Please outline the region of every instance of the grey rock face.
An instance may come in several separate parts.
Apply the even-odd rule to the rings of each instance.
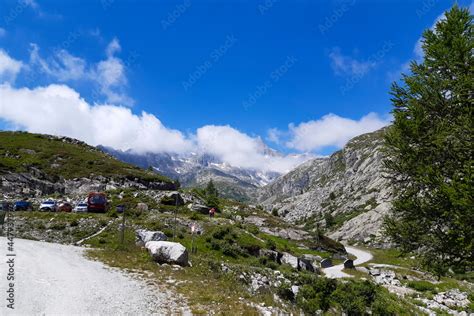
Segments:
[[[164,241],[148,241],[145,245],[153,259],[157,262],[161,264],[165,263],[168,264],[177,264],[181,266],[188,266],[188,252],[186,248],[182,245],[180,243]]]
[[[393,197],[392,190],[384,172],[382,148],[384,129],[371,133],[362,135],[353,139],[341,150],[326,158],[316,158],[301,165],[287,174],[280,177],[270,184],[258,190],[258,200],[268,211],[275,211],[287,220],[294,223],[303,222],[310,222],[327,228],[330,232],[329,237],[340,240],[362,240],[379,236],[383,217],[390,212],[390,202]],[[329,226],[325,221],[325,214],[330,214],[333,218],[342,217],[346,219],[341,226]]]
[[[139,246],[145,246],[146,243],[150,241],[166,241],[167,237],[163,232],[159,231],[158,231],[137,230],[136,233],[136,244]]]
[[[55,193],[65,194],[72,197],[86,196],[89,192],[102,191],[115,188],[132,188],[144,190],[171,190],[175,189],[175,185],[171,183],[157,182],[142,182],[138,179],[131,180],[124,177],[108,178],[101,176],[92,176],[89,178],[83,178],[65,179],[57,177],[52,177],[31,166],[27,172],[23,173],[8,173],[0,175],[0,192],[4,195],[10,198],[28,197],[32,198]]]
[[[298,258],[288,253],[286,253],[284,252],[281,258],[281,263],[290,265],[292,268],[297,269],[298,269]]]
[[[156,153],[138,154],[131,151],[121,151],[110,148],[99,146],[100,149],[123,161],[145,168],[151,167],[162,174],[180,181],[183,186],[188,187],[193,186],[204,187],[211,178],[220,189],[220,194],[225,197],[235,198],[241,200],[247,200],[254,195],[256,189],[271,182],[281,174],[274,172],[264,172],[257,170],[236,167],[223,162],[218,158],[208,154],[204,153],[170,154],[166,153]],[[269,156],[279,156],[281,154],[267,147],[262,143],[262,153]]]

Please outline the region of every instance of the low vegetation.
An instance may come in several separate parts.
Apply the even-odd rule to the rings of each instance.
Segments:
[[[86,177],[93,175],[100,175],[106,177],[125,177],[131,179],[137,178],[146,181],[150,181],[173,182],[168,178],[152,172],[121,162],[99,150],[84,143],[65,138],[58,138],[51,136],[21,132],[14,132],[0,131],[0,173],[9,172],[26,172],[33,167],[39,169],[50,177],[55,178],[61,177],[67,179]]]

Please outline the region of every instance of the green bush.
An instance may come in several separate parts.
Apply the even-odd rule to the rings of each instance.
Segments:
[[[331,308],[335,308],[340,311],[348,315],[366,315],[369,309],[372,315],[386,315],[390,316],[395,315],[403,315],[414,314],[409,306],[405,306],[399,303],[397,297],[391,294],[384,288],[368,281],[358,281],[350,280],[343,283],[333,279],[329,279],[308,274],[304,275],[300,274],[296,281],[301,285],[296,300],[297,305],[307,314],[315,314],[319,311],[327,311]]]
[[[294,301],[295,297],[293,292],[288,284],[284,283],[277,288],[277,295],[283,299],[290,301]]]
[[[328,310],[331,304],[330,298],[332,293],[336,290],[337,286],[337,281],[333,279],[329,279],[321,277],[309,276],[302,276],[302,281],[304,285],[301,287],[297,297],[297,304],[306,312],[310,314],[315,314],[319,309],[324,311]]]
[[[71,227],[75,227],[79,225],[79,224],[78,220],[74,219],[70,222],[69,226],[70,225]]]
[[[222,245],[222,253],[226,256],[233,257],[231,258],[236,258],[240,256],[246,256],[246,255],[237,245],[225,243],[225,244]]]
[[[359,282],[349,281],[351,282],[343,283],[339,284],[336,290],[331,295],[334,302],[346,313],[350,315],[364,315],[367,307],[370,307],[375,300],[377,287],[376,285],[368,281]]]
[[[66,228],[66,224],[61,222],[57,222],[52,224],[48,227],[51,229],[56,230],[64,230]]]
[[[429,291],[432,292],[436,292],[436,286],[431,283],[427,281],[421,280],[419,281],[409,281],[407,285],[409,287],[413,289],[421,292],[425,292]]]
[[[276,251],[277,246],[275,241],[270,239],[269,238],[266,242],[266,247],[269,249],[274,251],[275,249]]]
[[[190,217],[191,221],[192,220],[198,221],[203,219],[202,218],[201,214],[197,213],[198,212],[193,212]]]

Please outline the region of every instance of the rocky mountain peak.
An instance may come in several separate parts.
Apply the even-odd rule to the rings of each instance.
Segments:
[[[383,156],[382,152],[383,138],[386,128],[375,132],[361,135],[349,141],[345,147],[326,158],[316,158],[301,165],[287,174],[280,177],[270,184],[258,190],[258,201],[268,209],[291,222],[304,224],[309,227],[322,227],[330,232],[333,238],[345,240],[354,239],[362,240],[379,235],[383,216],[389,211],[392,192],[388,180],[384,177]]]

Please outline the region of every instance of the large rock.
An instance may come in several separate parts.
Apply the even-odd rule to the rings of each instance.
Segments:
[[[321,268],[328,268],[333,266],[332,261],[330,258],[326,258],[324,259],[320,262]]]
[[[191,210],[194,211],[207,215],[209,212],[209,207],[208,207],[204,205],[198,204],[191,204],[187,207]]]
[[[346,259],[343,264],[344,264],[344,268],[347,269],[353,269],[355,268],[354,263],[352,259]]]
[[[181,266],[188,266],[188,252],[186,248],[182,245],[180,243],[164,241],[148,241],[145,245],[153,259],[157,262],[161,264],[165,263],[172,264],[177,264]]]
[[[302,257],[304,259],[309,260],[313,262],[321,262],[323,260],[321,256],[309,254],[303,254]]]
[[[292,268],[297,269],[298,269],[298,258],[288,253],[284,252],[281,258],[281,263],[290,265]]]
[[[159,231],[149,231],[140,229],[136,231],[136,244],[139,246],[144,247],[147,242],[152,241],[166,241],[167,237],[163,232]]]
[[[303,270],[311,272],[315,272],[316,270],[316,269],[313,265],[312,261],[303,258],[299,258],[298,261],[298,268],[299,270]]]
[[[282,254],[276,251],[267,249],[260,249],[260,253],[258,254],[262,257],[265,257],[271,260],[280,264],[281,262],[281,260]]]
[[[184,205],[184,200],[180,193],[176,191],[171,192],[167,193],[166,193],[162,199],[161,200],[161,204],[168,205],[177,205],[179,206]]]
[[[438,303],[441,304],[445,305],[451,308],[455,308],[458,307],[463,308],[467,307],[470,303],[470,302],[468,298],[468,294],[464,292],[462,292],[458,289],[453,289],[446,292],[443,292],[438,294],[434,296],[433,300]]]

